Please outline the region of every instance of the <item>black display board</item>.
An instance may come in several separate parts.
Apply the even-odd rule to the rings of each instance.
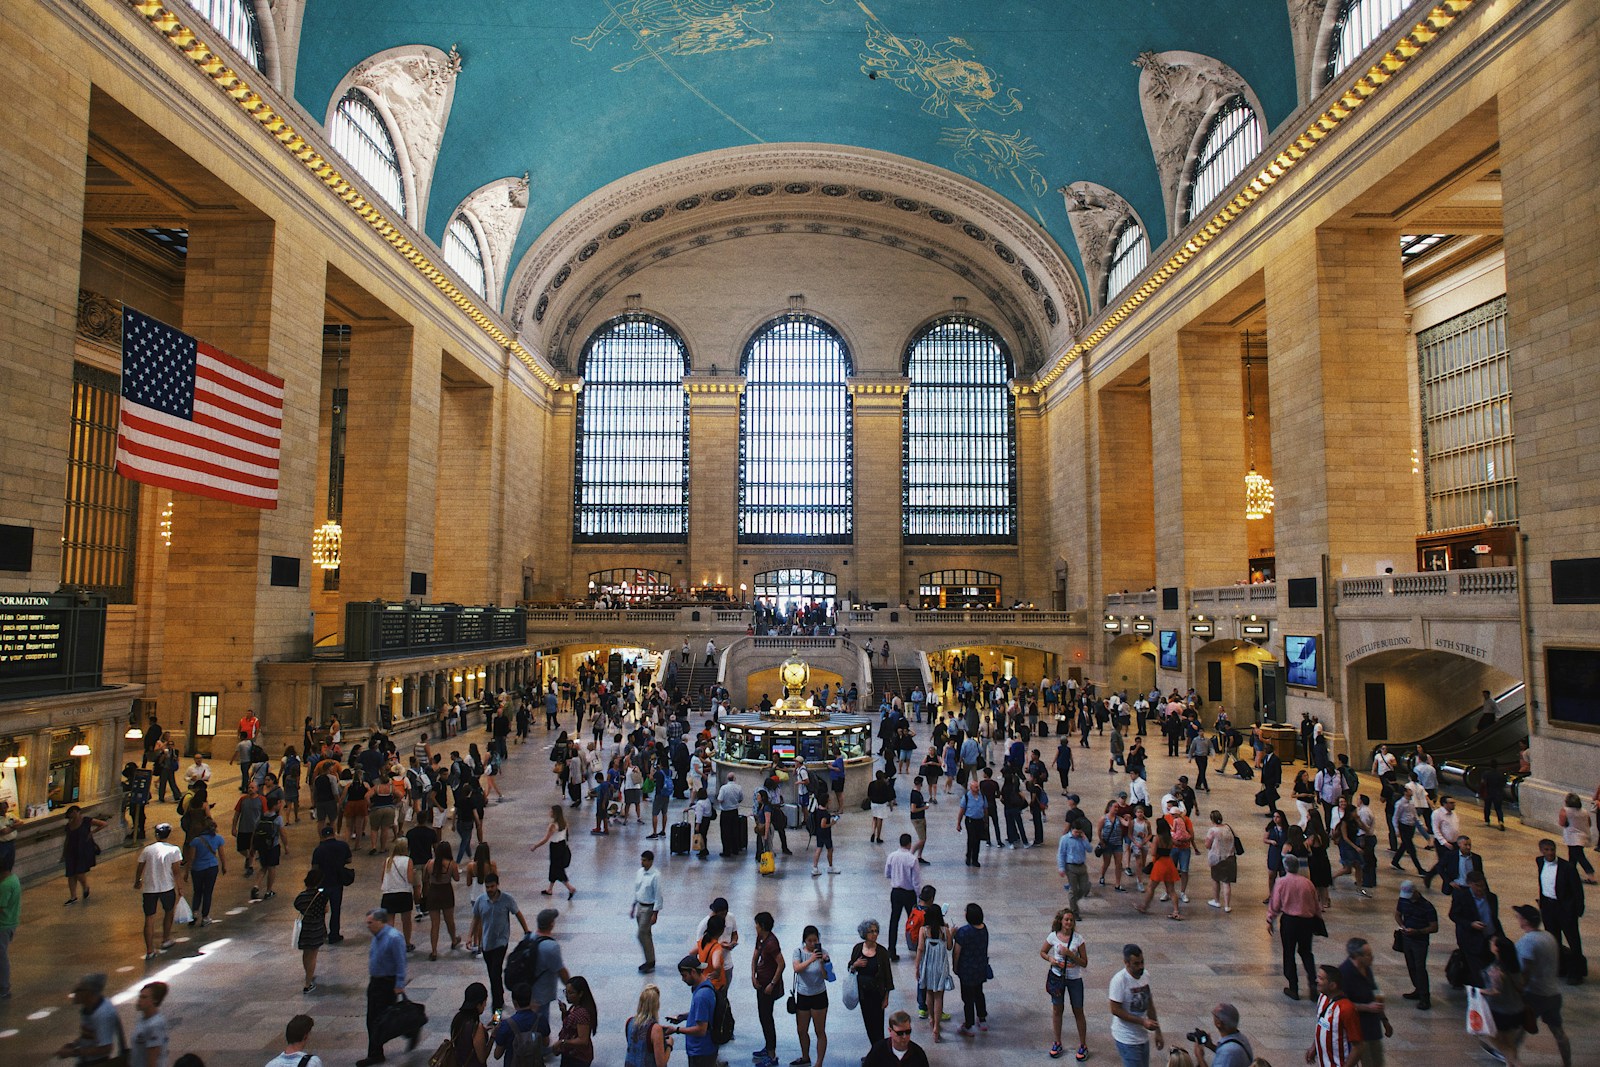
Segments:
[[[526,639],[526,614],[521,608],[471,607],[450,604],[414,605],[379,602],[358,602],[346,604],[345,657],[347,661],[379,660],[523,644]]]
[[[67,593],[63,594],[0,594],[0,698],[67,692],[101,687],[106,611],[105,597]]]

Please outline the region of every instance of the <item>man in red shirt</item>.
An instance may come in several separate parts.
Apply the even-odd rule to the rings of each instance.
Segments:
[[[1357,1067],[1362,1061],[1362,1043],[1357,1008],[1344,994],[1341,975],[1337,967],[1324,965],[1318,970],[1316,982],[1318,997],[1316,1026],[1312,1044],[1305,1053],[1305,1062],[1320,1067]]]
[[[248,739],[255,740],[258,734],[260,721],[253,711],[247,711],[239,722],[239,729]]]

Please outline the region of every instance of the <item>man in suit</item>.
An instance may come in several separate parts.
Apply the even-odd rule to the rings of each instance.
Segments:
[[[1457,945],[1464,953],[1473,967],[1483,967],[1491,957],[1489,945],[1492,937],[1504,935],[1498,911],[1498,897],[1490,892],[1481,873],[1474,872],[1465,879],[1465,885],[1453,890],[1449,918],[1455,924]]]
[[[1555,937],[1559,948],[1565,943],[1561,956],[1561,973],[1571,985],[1580,983],[1588,970],[1583,955],[1579,920],[1585,909],[1583,881],[1575,865],[1570,860],[1557,857],[1557,844],[1552,839],[1542,839],[1539,843],[1540,854],[1535,860],[1539,883],[1538,905],[1545,929]]]
[[[1274,749],[1268,748],[1265,752],[1261,766],[1261,775],[1262,791],[1267,797],[1268,818],[1275,809],[1283,774],[1282,762]]]

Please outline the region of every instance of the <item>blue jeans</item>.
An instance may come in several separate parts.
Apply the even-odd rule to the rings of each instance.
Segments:
[[[1115,1046],[1123,1067],[1149,1067],[1150,1061],[1150,1044],[1144,1043],[1135,1045],[1114,1041]]]
[[[456,855],[456,862],[459,864],[472,855],[472,846],[473,828],[470,824],[463,829],[458,829],[460,843]]]

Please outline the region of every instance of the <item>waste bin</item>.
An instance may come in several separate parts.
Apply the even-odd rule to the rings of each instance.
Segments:
[[[1294,727],[1274,724],[1262,727],[1262,733],[1265,739],[1272,747],[1280,759],[1286,764],[1295,761],[1298,732]]]

